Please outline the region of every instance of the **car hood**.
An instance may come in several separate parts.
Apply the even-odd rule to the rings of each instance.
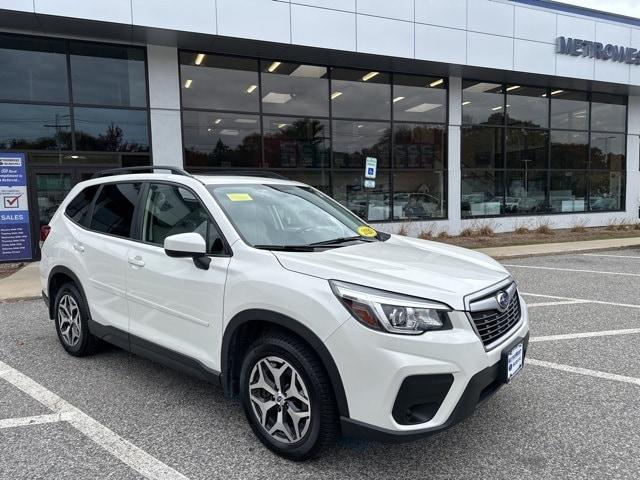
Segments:
[[[496,261],[481,253],[440,243],[393,235],[386,241],[357,244],[315,252],[273,252],[284,268],[296,272],[326,279],[338,280],[442,302],[457,310],[464,309],[464,296],[491,286],[509,277],[509,273]]]

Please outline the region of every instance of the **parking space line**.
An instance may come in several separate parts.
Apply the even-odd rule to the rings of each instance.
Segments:
[[[612,302],[608,302],[588,299],[583,299],[568,297],[564,297],[542,294],[529,293],[525,292],[520,292],[521,295],[535,297],[544,298],[548,298],[567,301],[581,301],[578,303],[588,303],[606,305],[616,306],[630,308],[635,308],[640,309],[640,305],[636,304],[628,304]]]
[[[53,414],[47,414],[34,416],[9,418],[5,419],[0,419],[0,429],[11,428],[17,427],[59,422],[64,421],[60,413]]]
[[[640,256],[617,255],[605,254],[587,253],[583,253],[583,256],[604,257],[618,258],[633,259],[640,259]]]
[[[509,264],[502,264],[506,267],[515,268],[524,268],[546,270],[557,271],[561,271],[583,273],[587,273],[607,275],[629,276],[636,277],[640,277],[640,274],[623,272],[618,272],[604,271],[581,269],[575,269],[554,267],[538,266],[525,265]]]
[[[532,337],[529,342],[539,342],[563,340],[609,336],[625,335],[636,334],[640,334],[640,328],[634,328],[632,329],[609,330],[603,331],[598,331],[567,334],[563,334]]]
[[[531,303],[527,303],[527,308],[536,307],[541,307],[552,306],[565,305],[580,304],[591,303],[587,300],[569,300],[567,301],[559,301],[547,302]]]
[[[527,364],[549,368],[566,372],[589,376],[599,378],[621,382],[640,386],[640,378],[631,377],[594,370],[587,369],[578,367],[539,360],[531,358],[527,358],[526,361]]]
[[[56,414],[62,414],[71,425],[112,455],[148,479],[169,480],[188,480],[187,477],[178,472],[117,434],[54,393],[17,370],[0,361],[0,377],[52,410]]]

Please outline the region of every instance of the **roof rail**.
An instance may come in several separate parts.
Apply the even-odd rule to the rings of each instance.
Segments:
[[[116,175],[123,175],[133,173],[154,173],[155,170],[163,170],[168,171],[172,174],[191,177],[192,175],[182,169],[172,166],[167,166],[154,165],[150,166],[140,166],[116,168],[99,171],[93,174],[91,178],[97,178]]]
[[[195,175],[218,175],[241,176],[249,176],[270,178],[286,180],[291,180],[283,175],[276,172],[269,171],[265,170],[233,170],[197,170],[192,173]]]

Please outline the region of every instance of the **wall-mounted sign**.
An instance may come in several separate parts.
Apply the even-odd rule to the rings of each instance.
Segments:
[[[637,65],[640,65],[640,52],[635,48],[597,42],[561,36],[556,40],[556,53],[561,54],[593,58],[601,60]]]
[[[27,187],[26,162],[24,154],[16,153],[1,153],[0,158],[0,262],[23,260],[28,260],[32,259],[30,227]]]

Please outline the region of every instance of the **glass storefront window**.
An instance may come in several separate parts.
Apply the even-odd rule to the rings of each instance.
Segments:
[[[591,211],[603,211],[620,210],[624,208],[623,201],[623,194],[625,182],[625,177],[624,172],[604,172],[600,173],[592,173],[590,176],[590,186],[589,205]]]
[[[596,169],[621,170],[625,169],[626,136],[623,134],[591,133],[591,156],[590,169]]]
[[[337,120],[333,122],[333,167],[338,168],[353,168],[364,169],[365,157],[375,157],[378,161],[378,168],[384,168],[390,166],[390,124],[381,122],[347,121]]]
[[[548,132],[539,130],[519,129],[514,129],[507,130],[506,147],[506,156],[507,168],[512,169],[540,169],[547,168],[548,136]]]
[[[260,119],[257,115],[210,112],[183,111],[183,139],[185,150],[185,164],[194,167],[261,168],[261,150]]]
[[[149,150],[148,113],[143,110],[134,110],[99,108],[75,107],[74,112],[76,150],[97,151],[145,152]]]
[[[436,77],[426,77],[396,74],[393,78],[393,106],[394,120],[420,122],[446,123],[446,113],[447,89],[445,79]]]
[[[587,210],[587,198],[586,173],[577,171],[560,171],[562,172],[551,171],[550,176],[550,182],[549,201],[551,212],[557,213],[576,212],[582,212]]]
[[[505,214],[510,214],[515,215],[547,212],[548,208],[546,204],[547,192],[547,179],[548,175],[547,171],[533,170],[510,170],[506,172],[506,192],[504,210]]]
[[[504,124],[504,112],[505,102],[502,85],[483,82],[463,81],[462,124],[483,124],[500,125]]]
[[[522,86],[518,85],[508,85],[506,88],[507,120],[509,125],[526,127],[531,128],[545,128],[548,126],[549,104],[547,96],[546,89]]]
[[[589,137],[587,132],[572,132],[568,131],[552,130],[550,134],[550,144],[551,156],[550,165],[552,169],[586,169],[588,165],[588,147]]]
[[[43,150],[68,150],[72,148],[71,135],[71,118],[69,106],[57,106],[7,103],[0,103],[0,148],[14,150],[26,149]]]
[[[461,162],[462,168],[503,168],[503,130],[498,128],[476,127],[463,127],[461,130]]]
[[[325,120],[305,118],[277,117],[265,117],[263,119],[265,168],[321,168],[328,167],[330,163],[330,142],[329,123]]]
[[[286,63],[275,61],[262,61],[261,65],[262,71],[262,109],[264,113],[275,114],[306,115],[328,117],[329,111],[329,86],[327,68],[323,67],[293,63]]]
[[[143,49],[131,47],[75,42],[70,42],[70,49],[71,75],[73,90],[73,100],[75,104],[82,104],[129,107],[143,107],[147,106],[146,89],[145,58]]]
[[[390,219],[390,195],[389,174],[385,172],[378,171],[374,189],[364,187],[364,178],[363,171],[359,170],[354,172],[347,171],[335,172],[333,175],[333,198],[344,205],[355,214],[364,219],[370,221],[384,221]]]
[[[259,99],[258,62],[252,59],[196,53],[181,52],[180,56],[181,68],[181,89],[183,106],[189,108],[231,110],[250,112],[259,112]]]
[[[332,195],[331,186],[331,180],[329,171],[325,170],[302,170],[299,169],[295,170],[279,170],[276,172],[291,180],[298,181],[311,186],[330,196]]]
[[[461,194],[462,214],[463,217],[496,216],[504,213],[503,207],[504,193],[503,172],[488,169],[484,170],[473,171],[467,170],[462,172]]]
[[[612,95],[592,93],[591,116],[591,130],[599,131],[618,132],[626,132],[626,105],[625,98]]]
[[[446,201],[445,192],[446,174],[441,171],[430,171],[419,170],[415,171],[396,171],[393,175],[393,220],[416,220],[442,218],[446,217]]]
[[[390,120],[391,114],[390,103],[391,88],[388,74],[376,71],[350,70],[333,68],[331,72],[331,91],[330,96],[332,104],[332,113],[334,117],[386,120]]]
[[[65,44],[63,40],[13,36],[9,35],[0,35],[0,98],[5,100],[28,101],[55,102],[65,103],[69,101],[69,92],[68,88]]]
[[[558,90],[552,90],[551,101],[551,128],[578,130],[587,130],[589,127],[589,104],[588,97],[586,92],[582,92]]]
[[[426,124],[418,124],[394,123],[394,168],[415,168],[438,169],[445,168],[446,164],[445,148],[446,142],[446,135],[444,127]]]

